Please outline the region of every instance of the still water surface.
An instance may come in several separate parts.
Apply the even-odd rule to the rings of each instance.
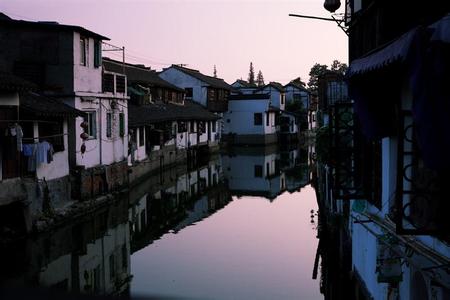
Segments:
[[[131,256],[131,271],[134,277],[131,286],[131,295],[145,295],[149,294],[180,297],[215,299],[322,299],[319,290],[319,282],[311,279],[314,259],[317,243],[315,225],[310,223],[310,209],[316,210],[315,191],[308,185],[299,192],[290,193],[285,192],[278,196],[271,202],[265,198],[249,196],[233,197],[233,201],[222,209],[206,219],[185,228],[177,233],[167,233],[154,243]]]
[[[312,278],[318,243],[317,234],[317,203],[314,189],[309,184],[309,168],[306,162],[307,152],[296,149],[282,151],[267,148],[235,149],[224,155],[212,157],[196,167],[178,166],[150,177],[111,203],[95,212],[91,212],[56,230],[0,247],[1,253],[0,288],[31,288],[42,287],[77,293],[120,295],[127,297],[164,297],[204,299],[323,299],[320,290],[320,280]]]

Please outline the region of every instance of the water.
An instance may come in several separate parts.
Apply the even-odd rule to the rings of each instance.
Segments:
[[[314,189],[309,184],[309,168],[306,163],[307,153],[299,150],[279,151],[274,148],[241,148],[221,156],[214,156],[196,168],[180,166],[148,178],[140,184],[132,188],[129,195],[116,199],[114,203],[53,232],[20,242],[6,249],[0,273],[0,287],[34,287],[43,286],[66,291],[100,294],[116,294],[128,296],[189,298],[200,299],[322,299],[319,274],[316,280],[312,279],[318,245],[317,232],[317,203]]]
[[[261,197],[244,196],[240,198],[234,197],[231,203],[210,217],[184,229],[177,233],[167,233],[150,246],[133,254],[131,260],[133,279],[131,286],[131,294],[142,295],[150,294],[179,297],[226,299],[321,299],[318,282],[311,279],[314,259],[317,242],[314,227],[310,222],[310,209],[316,209],[315,192],[308,186],[300,191],[290,194],[286,192],[278,196],[271,202]]]

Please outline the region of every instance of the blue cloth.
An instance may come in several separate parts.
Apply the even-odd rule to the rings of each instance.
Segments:
[[[23,155],[27,157],[29,157],[33,155],[34,144],[23,144]]]

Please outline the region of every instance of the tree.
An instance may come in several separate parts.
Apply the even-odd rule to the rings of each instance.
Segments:
[[[348,68],[347,64],[341,62],[337,60],[333,60],[332,64],[331,65],[331,70],[334,71],[338,72],[344,75],[346,72]]]
[[[298,77],[294,79],[290,82],[297,84],[302,85],[300,86],[306,87],[306,83],[303,81],[302,81],[301,77]]]
[[[264,84],[264,78],[262,73],[261,70],[259,70],[257,76],[256,83],[258,87],[264,86],[265,82]]]
[[[318,90],[318,77],[328,71],[328,66],[326,65],[322,65],[318,63],[314,64],[309,73],[310,78],[308,84],[308,88],[313,92]]]
[[[214,65],[213,73],[213,77],[217,78],[217,72],[216,65]]]
[[[255,84],[255,77],[254,70],[252,62],[250,62],[249,73],[248,78],[248,82],[251,84]]]

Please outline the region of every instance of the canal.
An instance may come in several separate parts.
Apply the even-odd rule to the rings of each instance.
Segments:
[[[268,147],[264,148],[234,148],[221,155],[214,155],[195,166],[181,165],[150,176],[123,195],[119,195],[109,204],[53,231],[2,246],[2,267],[0,278],[0,287],[47,287],[58,290],[98,294],[111,294],[135,297],[206,299],[323,299],[318,253],[319,240],[318,207],[315,191],[310,183],[311,167],[308,163],[308,150],[295,148],[283,150]]]

